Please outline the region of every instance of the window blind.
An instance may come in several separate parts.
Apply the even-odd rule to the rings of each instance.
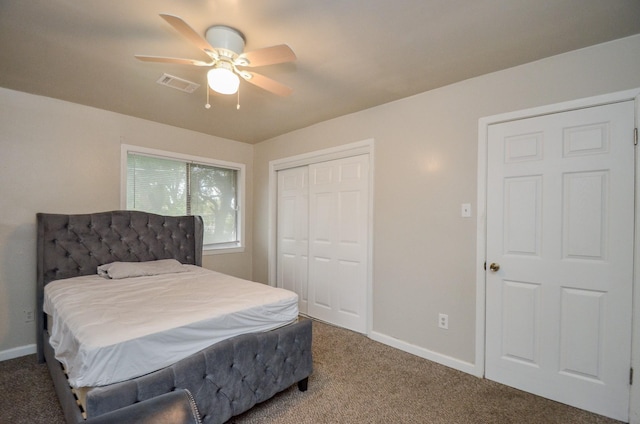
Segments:
[[[213,245],[238,243],[238,187],[238,170],[134,153],[127,153],[127,209],[137,210],[166,215],[199,215],[203,218],[204,228],[204,245]]]

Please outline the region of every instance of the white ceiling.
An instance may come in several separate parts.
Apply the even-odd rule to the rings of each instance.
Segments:
[[[252,144],[328,119],[379,105],[469,78],[576,49],[640,33],[640,0],[132,0],[0,0],[0,86],[109,110]],[[206,110],[205,68],[171,64],[143,63],[132,57],[137,54],[179,57],[206,60],[206,56],[159,17],[159,13],[178,15],[202,35],[210,25],[223,24],[239,29],[246,37],[245,51],[285,43],[295,51],[298,61],[254,69],[295,89],[290,97],[279,97],[243,82],[240,91],[240,110],[236,110],[236,96],[211,95],[211,109]],[[164,72],[202,84],[192,95],[155,83]]]

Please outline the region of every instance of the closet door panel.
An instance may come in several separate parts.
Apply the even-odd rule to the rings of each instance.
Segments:
[[[368,155],[353,157],[309,165],[309,293],[308,314],[314,317],[355,331],[366,332],[366,306],[368,234],[368,204],[369,188]]]
[[[277,233],[277,275],[276,286],[296,292],[299,297],[299,309],[301,313],[307,314],[308,291],[307,283],[308,279],[308,219],[309,214],[308,207],[308,166],[283,170],[278,172]]]

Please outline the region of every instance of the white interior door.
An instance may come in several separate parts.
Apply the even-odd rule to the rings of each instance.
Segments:
[[[299,294],[299,311],[303,314],[307,314],[308,290],[308,215],[308,167],[305,166],[278,171],[277,229],[277,245],[276,286],[287,289]]]
[[[362,155],[309,165],[309,296],[308,311],[310,316],[362,333],[366,332],[366,297],[368,273],[368,253],[369,155]]]
[[[628,420],[631,338],[634,211],[634,103],[630,101],[509,122],[489,125],[488,142],[486,321],[485,377],[529,392],[624,421]],[[499,265],[499,270],[492,272],[489,268],[492,263]]]

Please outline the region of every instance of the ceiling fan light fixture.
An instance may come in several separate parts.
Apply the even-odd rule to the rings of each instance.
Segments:
[[[135,55],[136,59],[146,62],[180,64],[204,67],[212,67],[207,74],[207,95],[209,95],[209,88],[221,94],[234,94],[239,92],[240,77],[255,86],[277,95],[285,97],[292,93],[292,89],[259,73],[245,71],[237,67],[258,67],[289,62],[296,60],[295,53],[285,44],[266,47],[244,53],[245,38],[241,32],[233,28],[222,25],[216,25],[209,28],[203,37],[178,16],[166,14],[159,15],[179,33],[210,57],[210,61],[143,55]]]
[[[231,64],[225,62],[221,62],[215,67],[208,71],[207,76],[208,84],[211,89],[221,94],[235,94],[238,90],[240,81],[238,75],[234,72]]]

